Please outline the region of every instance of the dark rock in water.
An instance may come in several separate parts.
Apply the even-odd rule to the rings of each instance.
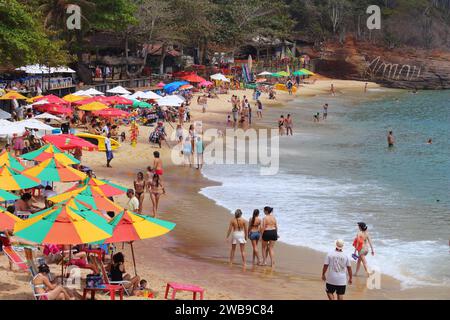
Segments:
[[[348,39],[343,46],[333,43],[324,45],[321,51],[319,59],[315,60],[315,70],[322,75],[343,79],[347,79],[365,81],[374,81],[387,87],[411,89],[450,89],[450,51],[429,50],[429,51],[415,48],[389,49],[366,43],[357,43],[352,39]]]

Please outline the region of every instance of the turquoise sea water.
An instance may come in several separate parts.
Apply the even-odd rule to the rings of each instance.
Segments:
[[[352,253],[351,243],[357,230],[356,225],[358,221],[366,221],[374,241],[376,255],[369,258],[369,264],[376,269],[400,279],[405,286],[442,285],[450,286],[450,254],[449,250],[450,228],[450,91],[420,92],[416,94],[382,89],[365,94],[346,94],[336,97],[320,97],[309,99],[298,99],[276,113],[292,113],[295,123],[295,136],[291,138],[282,137],[280,144],[280,173],[274,176],[260,176],[258,168],[249,166],[214,166],[205,168],[204,174],[209,178],[222,182],[222,186],[203,188],[202,193],[231,210],[241,207],[248,218],[253,209],[269,205],[273,206],[279,220],[281,240],[292,244],[310,247],[322,251],[328,251],[335,239],[342,238],[346,241],[348,254]],[[317,124],[312,123],[312,114],[321,110],[321,106],[326,102],[330,104],[328,121]],[[393,130],[397,141],[395,148],[388,149],[386,137],[389,130]],[[271,124],[280,114],[272,114],[267,117],[267,124]],[[430,137],[434,142],[431,146],[426,143]],[[235,198],[238,189],[239,199]]]

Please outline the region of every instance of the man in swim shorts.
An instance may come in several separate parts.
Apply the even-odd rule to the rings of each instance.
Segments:
[[[343,240],[337,240],[335,243],[335,250],[331,252],[326,256],[323,268],[322,276],[322,280],[326,282],[326,290],[329,300],[336,300],[334,295],[336,292],[338,300],[343,300],[346,290],[347,280],[349,285],[353,284],[352,283],[352,274],[351,263],[349,257],[343,252],[344,242]],[[328,276],[326,274],[328,270]]]

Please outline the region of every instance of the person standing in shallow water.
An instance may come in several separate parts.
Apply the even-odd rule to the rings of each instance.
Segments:
[[[366,258],[369,252],[369,245],[373,257],[375,255],[371,239],[369,234],[367,230],[368,228],[365,222],[358,222],[359,231],[354,242],[356,248],[358,252],[358,257],[355,274],[353,275],[356,277],[360,269],[362,263],[368,277],[370,273],[367,263]]]
[[[265,207],[264,210],[265,217],[263,218],[262,223],[261,230],[263,231],[262,236],[262,247],[263,265],[266,265],[267,255],[270,255],[271,265],[273,268],[275,264],[274,255],[274,249],[275,243],[278,239],[278,227],[277,222],[275,218],[272,213],[273,213],[273,208],[269,207]]]
[[[292,118],[290,114],[288,114],[286,119],[285,120],[286,133],[288,137],[290,134],[291,136],[293,135],[293,131],[292,126],[293,126],[293,122]]]
[[[239,244],[241,253],[242,262],[244,266],[246,265],[245,250],[245,245],[247,241],[248,237],[247,238],[248,232],[247,225],[246,221],[242,217],[242,211],[238,208],[235,213],[235,217],[231,220],[229,226],[226,238],[227,242],[231,234],[232,236],[230,256],[230,265],[232,265],[234,260],[235,252],[237,244]]]
[[[389,131],[387,138],[388,143],[388,147],[391,148],[393,148],[395,144],[395,138],[393,134],[393,131]]]

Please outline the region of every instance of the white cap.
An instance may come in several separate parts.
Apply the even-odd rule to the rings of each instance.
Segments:
[[[344,241],[341,239],[337,239],[339,240],[336,240],[335,244],[337,249],[342,249],[344,246]]]

